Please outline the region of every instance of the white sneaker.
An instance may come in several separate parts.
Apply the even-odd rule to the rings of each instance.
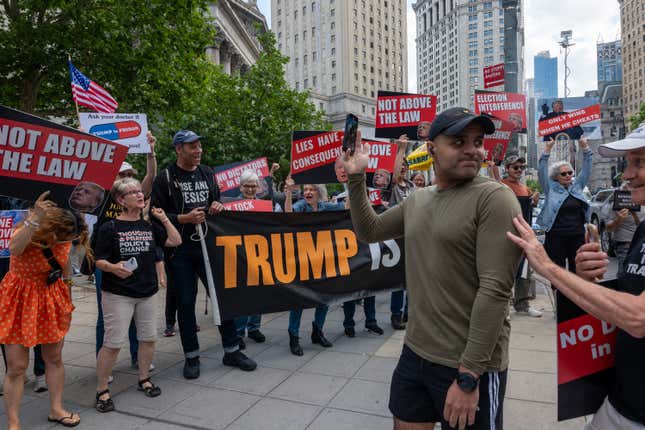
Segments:
[[[156,368],[154,364],[152,362],[149,367],[149,372],[151,372],[155,370]]]
[[[34,386],[33,391],[37,393],[41,393],[47,391],[48,389],[46,382],[45,375],[38,375],[40,376],[36,376],[36,378]]]
[[[529,306],[530,307],[526,310],[522,311],[516,311],[516,314],[521,315],[539,318],[537,317],[542,317],[543,313],[543,312]]]
[[[111,374],[108,378],[108,384],[111,384],[114,380],[114,378]]]

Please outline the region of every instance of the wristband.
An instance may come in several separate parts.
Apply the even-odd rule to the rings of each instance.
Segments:
[[[38,228],[40,224],[38,223],[40,222],[32,221],[26,219],[25,218],[24,223],[27,227],[31,227]]]

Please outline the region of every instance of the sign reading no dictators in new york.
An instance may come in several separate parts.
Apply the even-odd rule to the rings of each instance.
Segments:
[[[380,138],[397,138],[403,134],[407,134],[409,139],[417,139],[416,133],[417,127],[420,122],[432,122],[436,115],[436,96],[432,95],[417,94],[383,91],[378,91],[376,115],[375,137]]]

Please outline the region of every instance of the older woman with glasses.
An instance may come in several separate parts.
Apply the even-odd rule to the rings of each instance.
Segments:
[[[105,338],[97,358],[97,378],[96,409],[100,412],[108,412],[115,409],[108,387],[108,379],[119,352],[128,336],[128,328],[133,317],[136,323],[137,337],[139,344],[138,362],[139,378],[138,387],[147,397],[155,397],[161,394],[161,389],[149,380],[149,367],[153,357],[156,334],[156,294],[158,290],[157,274],[155,266],[157,246],[175,247],[181,244],[181,236],[162,209],[152,208],[149,213],[156,219],[154,223],[143,218],[145,201],[141,183],[135,179],[126,177],[115,182],[111,191],[112,199],[121,206],[121,211],[118,217],[102,224],[97,234],[97,245],[95,249],[96,266],[103,272],[102,287],[102,304],[105,329]]]
[[[545,142],[545,149],[539,161],[538,172],[539,181],[545,195],[545,203],[537,219],[537,223],[546,230],[545,247],[550,258],[561,267],[566,267],[574,273],[576,269],[575,260],[577,249],[585,243],[585,223],[589,221],[590,211],[590,206],[583,194],[583,190],[587,184],[592,167],[592,151],[589,147],[586,139],[582,136],[579,141],[580,147],[583,151],[583,160],[581,172],[574,178],[574,170],[570,163],[565,161],[554,162],[549,166],[549,156],[556,141],[552,140]]]

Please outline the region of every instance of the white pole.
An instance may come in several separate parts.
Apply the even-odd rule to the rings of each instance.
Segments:
[[[215,325],[220,326],[221,324],[221,320],[219,310],[218,302],[214,285],[214,281],[209,259],[207,246],[206,246],[204,233],[201,224],[196,224],[196,229],[198,233],[201,245],[205,268],[205,272],[207,280],[207,286],[210,296],[213,308],[212,312]]]

